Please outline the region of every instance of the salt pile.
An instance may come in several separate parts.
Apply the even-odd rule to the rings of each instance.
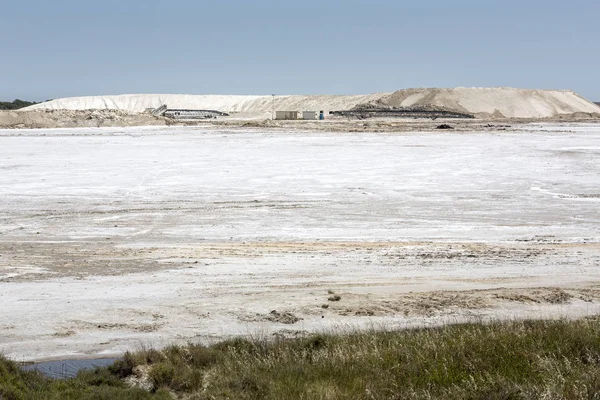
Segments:
[[[383,98],[378,102],[393,107],[404,107],[427,106],[439,107],[472,114],[478,117],[485,118],[549,118],[580,113],[593,114],[600,114],[600,107],[572,91],[519,89],[511,88],[465,88],[443,89],[433,88],[429,89],[411,89],[401,90]]]
[[[36,105],[23,109],[24,111],[46,109],[86,110],[91,109],[112,109],[133,112],[142,112],[149,108],[156,108],[164,104],[173,109],[202,109],[215,110],[230,113],[271,113],[274,107],[276,110],[321,111],[346,110],[361,104],[378,100],[392,93],[379,93],[368,95],[286,95],[282,96],[220,95],[199,95],[149,94],[77,97],[58,99]]]
[[[534,119],[567,116],[593,116],[600,117],[600,107],[571,91],[504,88],[463,88],[443,89],[431,88],[429,89],[406,89],[391,93],[378,93],[367,95],[288,95],[284,96],[216,95],[199,95],[149,94],[76,97],[59,99],[29,107],[22,110],[73,110],[108,109],[132,112],[139,112],[165,104],[170,108],[199,109],[208,109],[231,113],[259,114],[270,113],[274,110],[305,111],[343,111],[352,109],[360,105],[371,104],[389,107],[436,107],[474,115],[481,118],[525,118]]]

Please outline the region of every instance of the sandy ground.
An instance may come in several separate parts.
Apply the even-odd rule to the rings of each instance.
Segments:
[[[360,132],[304,132],[298,129],[229,128],[225,126],[16,130],[0,130],[0,352],[18,360],[32,360],[113,355],[128,349],[243,334],[292,336],[319,330],[382,326],[396,328],[472,320],[503,318],[581,316],[600,312],[600,124],[535,124],[443,132],[378,133]]]

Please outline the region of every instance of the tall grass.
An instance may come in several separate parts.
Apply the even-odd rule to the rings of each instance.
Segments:
[[[24,396],[42,391],[68,389],[73,393],[91,393],[98,398],[106,398],[108,391],[117,398],[165,397],[167,393],[186,399],[548,399],[600,399],[600,321],[596,318],[573,321],[536,321],[484,324],[469,324],[397,332],[375,331],[339,335],[323,334],[298,339],[248,340],[240,338],[226,341],[208,347],[192,344],[182,347],[172,346],[161,351],[149,350],[126,354],[123,360],[108,368],[86,373],[73,380],[56,383],[18,371],[13,364],[4,360],[1,368],[13,368],[8,373],[0,372],[0,395],[10,399],[31,397],[9,397],[14,393]],[[152,393],[136,391],[125,386],[122,380],[139,370],[143,367],[153,387]]]

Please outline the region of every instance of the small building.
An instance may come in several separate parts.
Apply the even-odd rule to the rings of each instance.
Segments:
[[[318,115],[316,111],[305,111],[302,113],[304,121],[305,120],[317,120]]]
[[[278,120],[297,120],[298,118],[298,112],[296,111],[276,111],[275,119]]]

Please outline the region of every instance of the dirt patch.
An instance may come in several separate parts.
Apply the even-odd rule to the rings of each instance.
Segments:
[[[42,242],[0,242],[0,282],[18,282],[62,277],[67,276],[83,279],[89,276],[108,275],[122,275],[139,271],[150,272],[166,268],[157,260],[161,255],[157,248],[132,249],[125,247],[119,247],[116,242],[101,243],[103,241],[70,243]]]
[[[273,309],[265,318],[267,321],[285,324],[294,324],[302,319],[293,314],[289,312],[279,312]]]
[[[459,263],[489,263],[514,260],[521,262],[531,262],[539,257],[554,255],[561,247],[549,246],[552,242],[534,243],[522,246],[496,245],[473,243],[456,243],[438,244],[419,242],[332,242],[310,241],[286,242],[205,243],[193,245],[180,245],[176,248],[151,246],[143,247],[131,247],[117,239],[70,242],[28,241],[0,242],[0,282],[17,282],[39,280],[69,276],[82,279],[92,276],[106,276],[123,275],[141,272],[148,273],[160,270],[179,268],[189,268],[200,269],[228,258],[258,259],[264,257],[291,255],[299,257],[335,257],[339,263],[360,263],[396,266],[414,262],[424,265]]]
[[[568,302],[576,296],[559,288],[551,288],[549,289],[539,289],[526,292],[523,290],[509,290],[494,294],[494,297],[498,299],[518,302],[523,303],[536,303],[563,304]]]
[[[290,325],[296,323],[303,319],[290,312],[280,312],[276,310],[272,310],[269,314],[265,314],[242,315],[237,318],[245,322],[257,322],[266,321],[270,322]]]
[[[416,293],[397,296],[393,299],[368,299],[367,301],[361,300],[358,305],[351,304],[356,302],[355,296],[344,295],[344,300],[348,297],[350,305],[346,303],[332,304],[329,309],[341,316],[386,316],[393,315],[416,316],[430,316],[444,314],[448,314],[458,309],[478,309],[490,307],[490,302],[484,296],[480,296],[473,292],[433,292],[429,293]]]
[[[99,331],[108,330],[130,331],[139,332],[154,332],[160,329],[163,324],[155,323],[143,323],[133,324],[123,323],[101,322],[73,321],[79,329],[96,330],[101,330]]]
[[[63,338],[72,336],[76,334],[77,333],[73,330],[63,330],[65,331],[61,331],[54,333],[53,337]]]
[[[495,259],[526,258],[539,256],[548,253],[552,249],[541,247],[521,247],[501,245],[494,245],[474,243],[466,244],[452,244],[432,246],[431,244],[423,246],[415,246],[413,252],[388,253],[388,257],[410,257],[415,259],[428,260],[458,260],[467,261],[470,259]]]
[[[516,302],[524,304],[569,304],[574,298],[590,302],[600,300],[600,291],[589,289],[529,288],[503,289],[477,290],[455,292],[441,291],[422,293],[412,293],[394,296],[390,299],[377,298],[369,295],[344,294],[342,302],[332,303],[326,309],[340,316],[380,316],[403,315],[407,317],[416,316],[430,316],[451,315],[460,310],[468,310],[493,309],[507,302]],[[315,309],[314,314],[324,311]]]

